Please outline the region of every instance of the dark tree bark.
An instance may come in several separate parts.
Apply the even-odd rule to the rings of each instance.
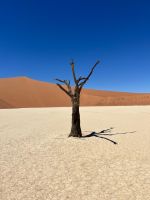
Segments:
[[[72,98],[72,124],[71,131],[69,135],[69,137],[82,137],[82,134],[80,124],[80,116],[79,107],[80,103],[79,102],[79,98]]]
[[[75,85],[74,90],[74,92],[70,85],[70,81],[66,80],[55,79],[61,83],[65,84],[66,86],[65,88],[60,84],[57,83],[58,87],[62,90],[71,98],[72,106],[72,122],[71,131],[69,135],[69,137],[82,137],[82,133],[80,123],[80,113],[79,109],[80,103],[80,94],[82,89],[84,85],[89,79],[93,72],[95,68],[99,63],[99,61],[98,60],[92,68],[90,72],[87,77],[84,77],[80,76],[77,80],[74,68],[74,62],[72,61],[71,63],[72,73]]]

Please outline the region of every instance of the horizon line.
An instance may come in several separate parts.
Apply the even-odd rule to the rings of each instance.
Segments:
[[[87,90],[101,91],[108,92],[112,92],[121,93],[136,94],[150,94],[150,92],[133,92],[123,91],[109,90],[98,89],[92,88],[85,88],[85,87],[82,89]],[[32,78],[28,76],[15,76],[13,77],[0,77],[0,81],[2,79],[13,79],[17,78],[15,79],[19,78],[22,79],[20,78],[25,79],[29,79],[34,81],[38,81],[43,83],[47,83],[51,84],[56,85],[56,83],[45,81],[37,79]],[[73,87],[72,85],[71,87]]]

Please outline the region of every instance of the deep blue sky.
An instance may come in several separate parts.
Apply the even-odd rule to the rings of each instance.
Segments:
[[[91,88],[107,90],[138,92],[150,92],[150,5],[150,1],[126,0],[102,0],[90,0],[92,1],[77,0],[4,0],[0,2],[0,77],[6,77],[27,76],[36,79],[49,82],[54,82],[54,78],[71,79],[71,72],[69,64],[70,59],[75,58],[77,74],[86,75],[91,67],[97,59],[101,60],[101,65],[98,66],[86,87]]]

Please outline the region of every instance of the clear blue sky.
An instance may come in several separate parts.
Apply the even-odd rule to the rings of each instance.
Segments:
[[[27,76],[36,79],[49,82],[54,82],[54,78],[71,79],[71,72],[69,64],[70,59],[73,57],[76,63],[77,73],[81,75],[86,75],[91,67],[97,59],[101,60],[101,65],[98,66],[86,87],[91,88],[107,90],[138,92],[150,92],[150,1],[126,0],[102,0],[84,0],[4,0],[0,2],[0,77],[6,77]]]

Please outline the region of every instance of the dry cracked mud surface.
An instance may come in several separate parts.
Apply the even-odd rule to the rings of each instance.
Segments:
[[[106,137],[117,142],[117,146],[109,141],[101,138],[95,137],[76,139],[67,137],[70,131],[71,115],[71,108],[45,108],[0,110],[0,190],[0,199],[5,200],[96,200],[146,200],[150,199],[150,140],[150,106],[129,106],[125,107],[81,107],[81,123],[84,136],[92,132],[97,132],[114,127],[109,133],[104,133]]]

